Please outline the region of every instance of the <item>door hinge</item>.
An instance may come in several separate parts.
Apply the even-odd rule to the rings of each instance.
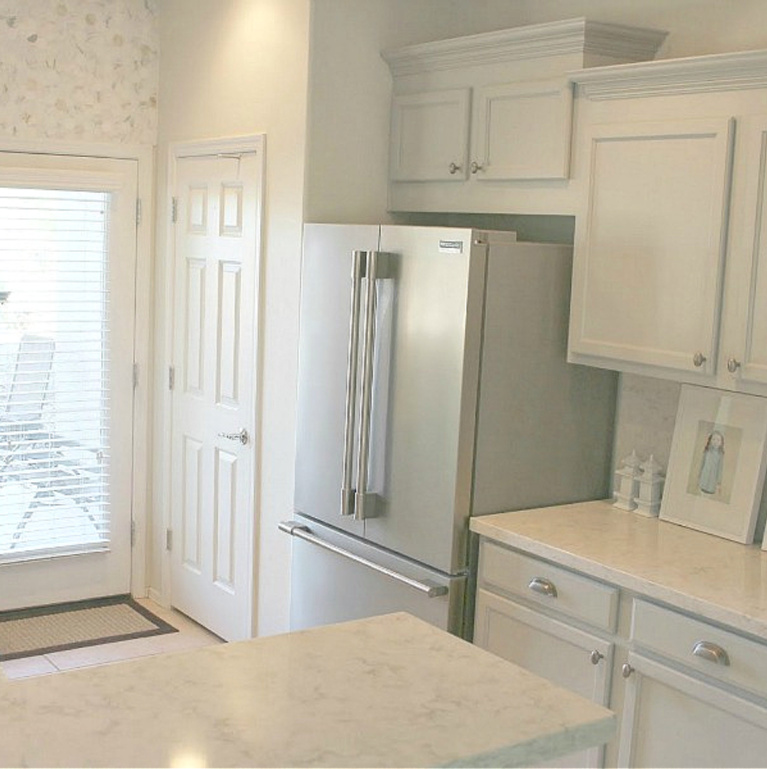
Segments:
[[[172,364],[168,368],[168,389],[172,391],[175,386],[175,368]]]
[[[173,541],[173,533],[171,529],[166,529],[165,536],[165,549],[168,551],[172,551]]]
[[[131,547],[135,547],[136,535],[136,527],[135,520],[131,520],[130,531],[130,541]]]
[[[139,367],[137,363],[133,363],[133,368],[132,376],[133,382],[133,388],[136,389],[139,383]]]
[[[136,198],[136,224],[137,228],[141,223],[142,217],[142,202],[140,198]]]
[[[172,223],[176,223],[178,218],[178,198],[172,196],[171,203],[171,217]]]

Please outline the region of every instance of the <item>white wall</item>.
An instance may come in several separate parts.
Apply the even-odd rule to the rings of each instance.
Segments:
[[[0,0],[0,136],[23,140],[54,139],[64,141],[86,141],[154,145],[157,131],[158,39],[154,1],[141,0]]]
[[[263,635],[286,630],[289,598],[289,538],[277,532],[276,523],[292,513],[295,412],[296,351],[306,128],[307,71],[310,5],[308,0],[159,0],[161,64],[158,164],[158,280],[163,274],[167,217],[166,196],[166,161],[169,142],[266,132],[266,220],[263,274],[265,298],[263,322],[263,399],[260,432],[260,486],[256,514],[260,516],[258,632]],[[162,524],[156,520],[151,575],[153,587],[161,588],[162,555],[161,542]],[[168,355],[161,345],[156,353],[157,370],[164,373]],[[157,340],[165,338],[159,308]],[[156,402],[162,404],[164,392],[159,384]],[[162,286],[158,285],[157,300],[162,298]]]

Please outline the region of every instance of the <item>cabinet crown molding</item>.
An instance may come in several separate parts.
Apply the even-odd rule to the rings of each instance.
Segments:
[[[567,78],[579,87],[580,95],[593,100],[619,99],[667,94],[683,94],[767,87],[767,49],[735,53],[731,53],[608,66],[570,73]]]
[[[381,55],[388,64],[394,76],[449,69],[465,66],[571,54],[588,54],[618,58],[630,61],[642,61],[653,58],[667,35],[665,31],[596,22],[581,18],[569,20],[519,27],[410,46],[394,50],[383,51]]]

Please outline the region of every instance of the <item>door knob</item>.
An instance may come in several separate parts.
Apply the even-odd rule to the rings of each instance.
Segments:
[[[483,166],[476,162],[477,161],[472,161],[470,168],[472,174],[476,174],[480,171],[483,170]]]
[[[461,168],[461,165],[453,162],[452,161],[449,165],[448,169],[450,174],[453,175],[457,173]]]
[[[730,357],[727,362],[727,368],[730,374],[735,374],[741,365],[740,361],[732,357]]]
[[[627,679],[631,676],[635,669],[628,663],[624,663],[621,668],[621,674],[623,678]]]
[[[707,359],[700,351],[695,353],[693,357],[693,363],[695,367],[699,368],[703,366]]]
[[[228,440],[239,441],[242,445],[246,445],[249,441],[249,435],[246,429],[242,428],[239,432],[235,433],[231,433],[219,432],[217,436],[224,438]]]
[[[590,661],[592,665],[598,665],[600,661],[604,658],[603,654],[597,650],[593,650],[589,656]]]

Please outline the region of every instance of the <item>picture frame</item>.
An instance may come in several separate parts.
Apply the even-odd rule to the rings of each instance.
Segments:
[[[752,544],[767,467],[767,398],[683,384],[676,418],[665,488],[660,511],[660,519],[745,544]]]

